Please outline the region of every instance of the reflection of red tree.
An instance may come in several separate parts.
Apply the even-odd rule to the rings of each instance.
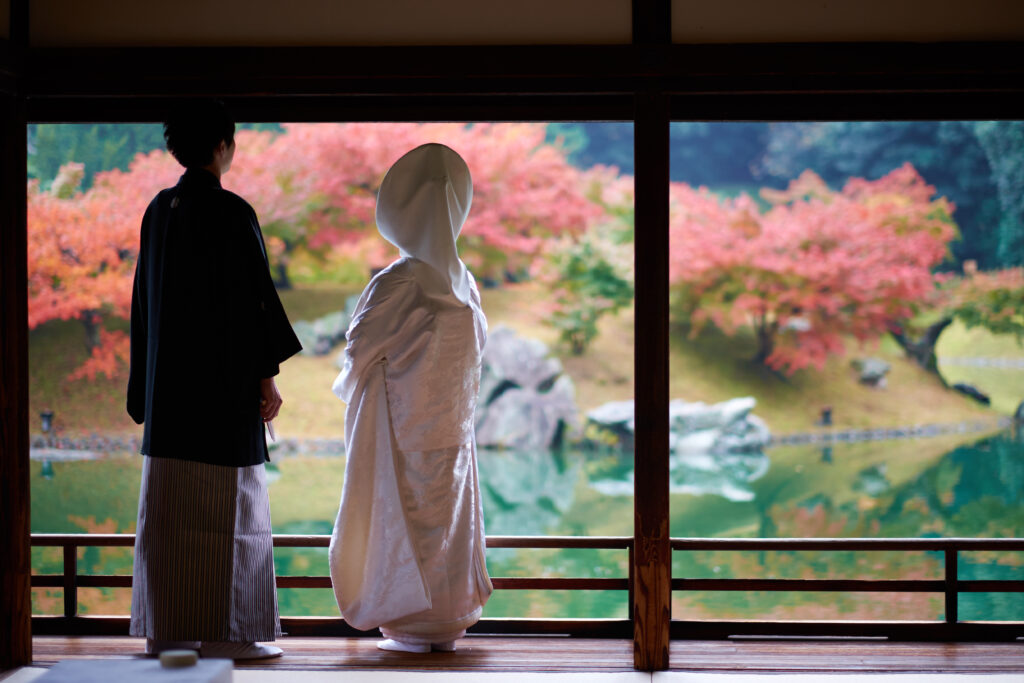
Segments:
[[[824,600],[822,594],[807,592],[679,593],[673,600],[673,613],[696,619],[724,619],[831,620],[841,619],[890,620],[898,619],[935,620],[943,610],[942,596],[925,593],[828,593]],[[692,575],[747,579],[870,579],[933,580],[943,576],[942,558],[925,552],[883,551],[767,551],[762,552],[710,551],[693,554],[701,570],[690,570]],[[771,505],[768,510],[776,537],[809,538],[834,537],[871,537],[879,535],[878,519],[821,504],[809,505]]]
[[[951,205],[943,198],[933,198],[934,192],[908,163],[876,181],[852,178],[841,191],[831,191],[817,175],[807,170],[784,191],[763,190],[767,210],[746,194],[730,200],[678,183],[672,189],[670,279],[676,289],[678,306],[687,314],[696,331],[709,321],[731,335],[744,325],[753,328],[758,342],[757,360],[790,373],[807,366],[822,367],[828,355],[843,351],[843,337],[874,340],[894,322],[910,317],[936,287],[931,269],[946,257],[948,243],[955,235]]]

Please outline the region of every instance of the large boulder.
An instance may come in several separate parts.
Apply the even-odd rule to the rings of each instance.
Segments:
[[[498,326],[489,333],[482,361],[480,394],[476,418],[476,439],[479,447],[521,450],[546,450],[559,444],[568,430],[576,430],[578,422],[578,408],[575,401],[575,388],[570,378],[565,375],[560,360],[548,356],[550,350],[541,342],[520,337],[510,328]]]
[[[700,402],[688,402],[678,399],[669,403],[670,447],[674,453],[758,453],[771,442],[771,433],[764,421],[751,413],[757,402],[751,397],[742,397],[711,405]],[[599,443],[614,443],[626,450],[632,449],[635,425],[633,400],[603,404],[586,415],[589,423],[587,434]]]
[[[634,415],[634,400],[626,400],[605,403],[587,413],[588,426],[585,432],[584,444],[592,446],[601,445],[609,445],[617,447],[624,451],[632,452],[634,445],[635,424]]]
[[[512,329],[499,324],[489,332],[482,361],[480,393],[481,403],[490,404],[504,391],[513,387],[528,388],[551,387],[564,370],[558,358],[549,357],[549,349],[545,344],[537,340],[520,337]]]

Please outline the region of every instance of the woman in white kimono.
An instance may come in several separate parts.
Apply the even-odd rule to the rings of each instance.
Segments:
[[[377,197],[376,220],[380,234],[400,249],[401,257],[373,278],[359,299],[348,333],[344,368],[332,388],[347,405],[345,429],[347,460],[341,503],[329,550],[332,581],[339,607],[348,624],[363,630],[379,627],[386,639],[377,645],[382,649],[415,652],[451,651],[466,629],[477,621],[492,588],[485,566],[485,540],[476,459],[474,420],[486,326],[475,282],[456,252],[456,239],[469,212],[473,186],[467,164],[452,149],[439,144],[427,144],[410,151],[394,164],[383,181]]]

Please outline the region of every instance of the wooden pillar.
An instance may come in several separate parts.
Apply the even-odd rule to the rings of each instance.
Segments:
[[[636,94],[634,115],[635,211],[635,335],[634,364],[635,408],[634,549],[631,557],[633,578],[632,609],[634,624],[634,668],[647,671],[668,669],[671,595],[671,557],[669,540],[668,393],[668,241],[669,127],[667,96],[652,82]],[[633,44],[652,53],[647,57],[652,64],[659,62],[658,49],[671,43],[671,0],[633,0]]]
[[[0,635],[0,670],[31,664],[30,526],[29,483],[27,303],[25,198],[26,160],[26,130],[22,103],[11,93],[0,94]]]
[[[10,38],[0,46],[0,671],[31,664],[30,512],[29,489],[27,272],[26,207],[26,134],[24,100],[18,95],[19,81],[28,35],[28,0],[10,0]]]
[[[637,94],[635,117],[635,266],[636,270],[635,329],[635,475],[634,508],[635,514],[633,566],[634,666],[641,671],[668,669],[671,590],[671,558],[669,538],[668,303],[668,266],[669,136],[668,101],[663,92],[649,92]]]

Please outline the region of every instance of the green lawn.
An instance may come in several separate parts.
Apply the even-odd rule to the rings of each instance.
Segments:
[[[758,402],[756,411],[776,433],[812,430],[823,406],[831,406],[836,427],[871,428],[990,418],[1011,412],[1024,395],[1024,371],[998,371],[977,384],[996,398],[994,409],[985,408],[944,387],[939,380],[905,359],[896,344],[884,338],[875,348],[858,349],[852,342],[845,357],[832,359],[822,371],[804,370],[788,378],[749,361],[754,350],[749,338],[728,338],[710,329],[695,339],[674,331],[670,349],[670,397],[715,402],[738,396],[754,396]],[[83,330],[78,322],[54,321],[30,332],[31,412],[34,430],[41,410],[53,410],[61,433],[71,435],[98,432],[130,432],[137,429],[123,412],[125,377],[68,382],[63,378],[85,358]],[[621,400],[633,397],[633,313],[631,308],[600,322],[601,334],[584,356],[574,357],[557,344],[557,331],[543,323],[535,312],[546,293],[535,282],[482,291],[482,298],[491,328],[501,324],[549,344],[575,382],[577,401],[583,412],[610,400]],[[286,362],[277,381],[286,403],[276,425],[282,436],[337,438],[343,434],[343,406],[330,391],[340,347],[326,357],[296,357]],[[350,286],[304,286],[280,295],[292,320],[311,319],[342,308],[347,297],[359,290]],[[1014,339],[996,338],[981,331],[952,326],[940,338],[940,355],[1024,356]],[[885,390],[860,386],[849,361],[859,354],[882,357],[892,365]]]
[[[1024,369],[1018,369],[941,364],[940,369],[950,384],[961,382],[973,385],[991,397],[994,409],[1001,413],[1012,415],[1024,398]],[[937,344],[937,352],[940,357],[950,357],[1019,359],[1024,357],[1024,346],[1011,336],[995,336],[980,328],[966,329],[961,323],[954,323],[941,336]]]

